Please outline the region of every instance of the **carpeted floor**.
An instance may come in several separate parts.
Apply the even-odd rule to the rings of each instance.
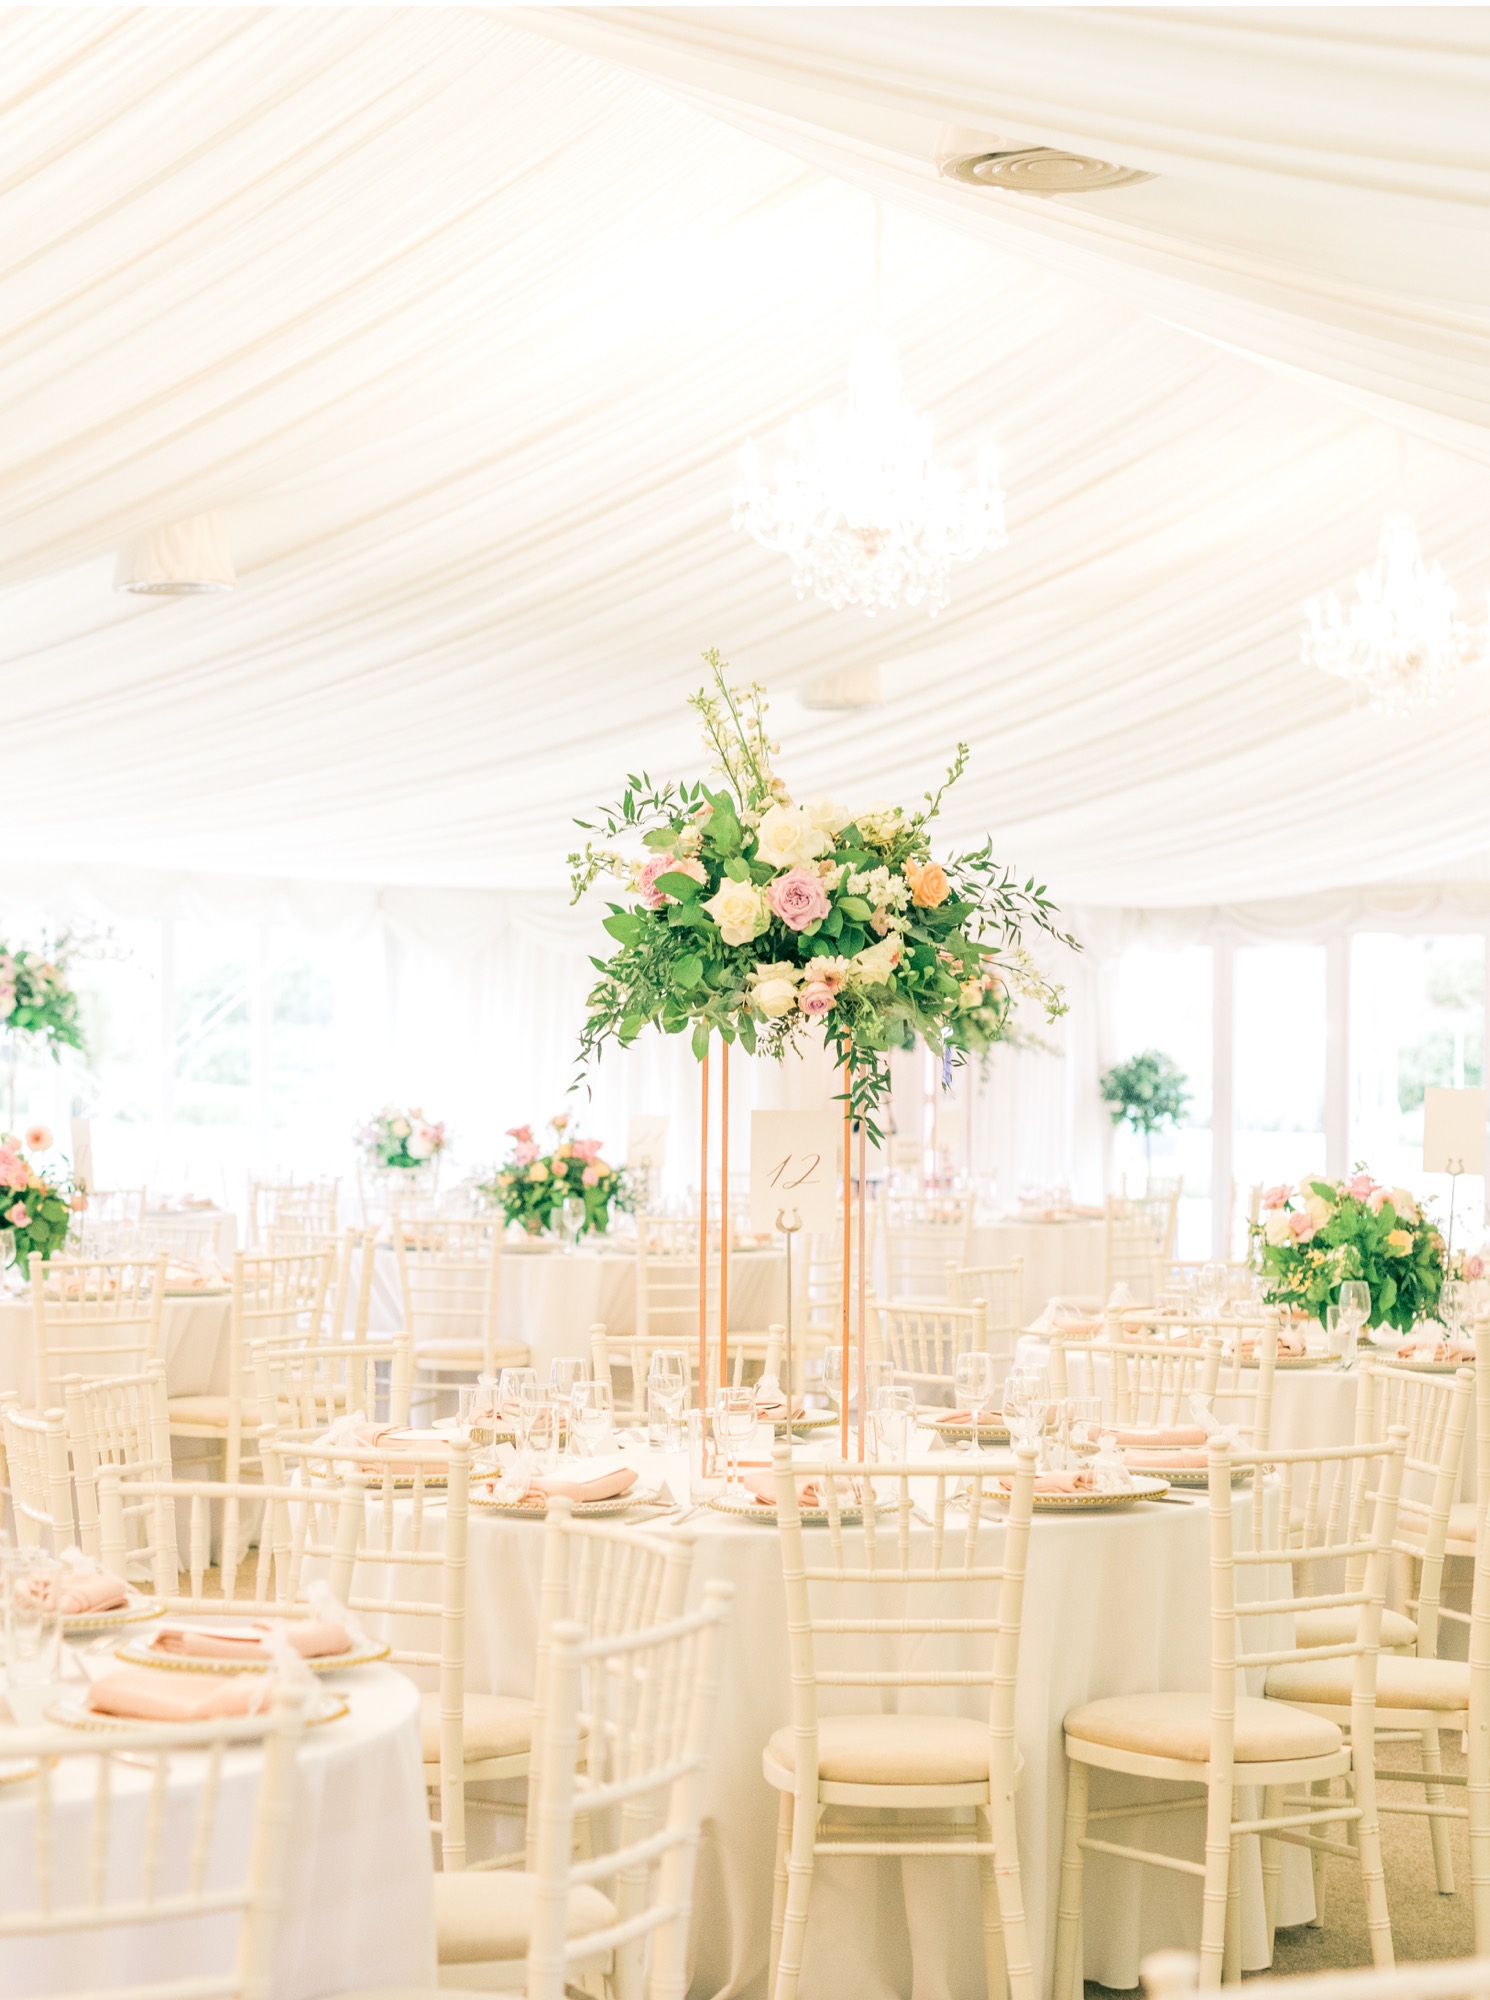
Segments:
[[[1467,1843],[1463,1822],[1449,1823],[1457,1893],[1442,1897],[1437,1890],[1426,1823],[1420,1818],[1387,1813],[1382,1820],[1386,1882],[1396,1957],[1404,1961],[1473,1956],[1474,1945],[1472,1913],[1468,1893]],[[1370,1964],[1359,1873],[1345,1861],[1331,1860],[1327,1869],[1324,1923],[1277,1932],[1273,1972],[1280,1975],[1353,1967]],[[1463,1771],[1463,1761],[1453,1738],[1443,1737],[1445,1771]],[[1422,1800],[1420,1789],[1383,1788],[1383,1797]],[[1086,2000],[1100,2000],[1111,1991],[1088,1981]],[[1451,1803],[1464,1803],[1463,1787],[1451,1788]]]

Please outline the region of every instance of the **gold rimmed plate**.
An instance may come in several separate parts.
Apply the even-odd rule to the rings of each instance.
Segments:
[[[548,1504],[547,1498],[525,1499],[514,1501],[473,1495],[470,1500],[471,1508],[517,1518],[544,1519]],[[590,1517],[619,1514],[634,1506],[646,1503],[655,1496],[634,1492],[601,1500],[573,1502],[572,1512],[575,1517]]]
[[[241,1673],[262,1673],[272,1670],[274,1662],[267,1654],[262,1658],[211,1658],[198,1656],[165,1654],[156,1650],[152,1639],[135,1638],[115,1648],[115,1657],[124,1663],[149,1667],[156,1670],[229,1675]],[[374,1663],[387,1657],[391,1649],[387,1642],[350,1648],[340,1653],[307,1658],[305,1664],[313,1673],[325,1674]]]
[[[165,1606],[155,1599],[132,1592],[126,1605],[112,1609],[65,1615],[63,1619],[64,1636],[76,1637],[150,1621],[164,1616]]]
[[[806,1436],[821,1432],[840,1428],[841,1417],[830,1412],[808,1412],[792,1420],[781,1419],[772,1423],[776,1437],[786,1437],[789,1428],[792,1435]]]
[[[717,1494],[707,1500],[707,1507],[732,1519],[760,1521],[774,1527],[778,1518],[775,1503],[750,1500],[743,1503]],[[832,1517],[827,1507],[810,1508],[802,1505],[798,1510],[804,1526],[830,1525]],[[862,1520],[863,1502],[847,1501],[837,1510],[840,1522],[852,1524]],[[874,1502],[873,1512],[883,1513],[896,1506],[893,1500]]]
[[[1168,1490],[1169,1482],[1157,1476],[1135,1475],[1131,1489],[1115,1492],[1035,1493],[1033,1505],[1036,1512],[1065,1513],[1084,1513],[1117,1511],[1141,1502],[1161,1499]]]
[[[0,1761],[0,1787],[22,1783],[36,1776],[39,1769],[38,1761],[34,1759],[3,1757]]]
[[[77,1730],[125,1734],[169,1726],[160,1719],[113,1716],[88,1708],[86,1692],[71,1689],[48,1706],[45,1712],[47,1720]],[[350,1703],[344,1696],[328,1694],[305,1716],[306,1726],[317,1726],[343,1719],[350,1711]],[[271,1712],[267,1707],[258,1713],[267,1727]],[[209,1719],[214,1720],[253,1720],[253,1716]]]
[[[1003,1445],[1011,1443],[1011,1433],[1006,1423],[999,1421],[980,1422],[976,1428],[969,1424],[953,1425],[939,1422],[933,1418],[920,1417],[916,1420],[920,1429],[953,1442],[975,1442],[980,1445]]]

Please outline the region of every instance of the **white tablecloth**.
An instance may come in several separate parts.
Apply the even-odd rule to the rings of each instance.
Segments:
[[[1105,1225],[1101,1220],[1078,1219],[1058,1221],[1004,1221],[975,1224],[968,1258],[974,1266],[1007,1264],[1020,1257],[1024,1265],[1024,1324],[1031,1324],[1052,1297],[1102,1301],[1105,1294]]]
[[[1024,1893],[1041,1988],[1051,1969],[1065,1782],[1061,1724],[1067,1710],[1099,1695],[1208,1686],[1208,1511],[1203,1494],[1190,1506],[1146,1506],[1118,1515],[1036,1519],[1030,1553],[1016,1733],[1025,1765],[1018,1806]],[[681,1530],[698,1538],[692,1591],[719,1577],[733,1583],[735,1596],[708,1787],[697,1895],[691,1992],[694,1996],[765,1995],[776,1805],[760,1766],[771,1731],[790,1719],[788,1653],[778,1543],[770,1526],[732,1523],[705,1512]],[[802,1987],[815,2000],[896,2000],[910,1990],[913,1941],[918,2000],[982,2000],[984,1986],[975,1870],[970,1861],[820,1860],[815,1880]],[[532,1692],[543,1534],[539,1523],[474,1511],[469,1534],[468,1686],[523,1696]],[[1199,1894],[1190,1880],[1090,1856],[1087,1875],[1086,1976],[1115,1988],[1134,1987],[1142,1954],[1163,1946],[1199,1942]],[[1249,1968],[1267,1963],[1255,1847],[1248,1859],[1244,1954]],[[1279,1920],[1300,1923],[1313,1914],[1308,1868],[1289,1851]],[[1166,1840],[1187,1840],[1198,1858],[1202,1824],[1199,1812],[1163,1822]],[[687,1476],[681,1460],[656,1461],[677,1493]],[[958,1605],[949,1591],[946,1614],[988,1615],[982,1600]],[[970,1691],[964,1713],[979,1714],[979,1692]],[[1002,1532],[989,1530],[992,1557]]]
[[[170,1395],[224,1394],[228,1386],[230,1299],[226,1289],[217,1293],[166,1298],[160,1327]],[[0,1391],[15,1391],[26,1408],[35,1407],[35,1347],[30,1294],[0,1298]]]
[[[499,1338],[529,1344],[535,1365],[543,1369],[554,1356],[590,1357],[590,1328],[599,1322],[618,1335],[635,1331],[636,1258],[632,1252],[503,1249]],[[779,1250],[734,1250],[729,1263],[729,1324],[732,1330],[762,1330],[785,1317],[785,1258]],[[370,1325],[373,1331],[386,1331],[403,1325],[396,1259],[391,1246],[383,1245],[376,1254]]]
[[[300,1753],[297,1802],[290,1823],[285,1907],[271,1988],[276,2000],[305,2000],[358,1988],[435,1985],[436,1967],[431,1855],[418,1724],[418,1692],[407,1678],[388,1667],[370,1667],[325,1681],[349,1695],[352,1711],[345,1719],[307,1730]],[[184,1978],[225,1970],[222,1926],[175,1926],[67,1940],[0,1944],[0,1993],[31,1995]],[[0,1790],[0,1875],[11,1908],[34,1894],[30,1860],[36,1835],[35,1788],[24,1784]],[[241,1878],[259,1753],[244,1750],[225,1763],[216,1852],[226,1880]],[[56,1853],[87,1866],[93,1765],[79,1763],[57,1787]],[[177,1760],[179,1795],[168,1818],[162,1884],[179,1884],[190,1852],[203,1760]],[[111,1766],[121,1868],[128,1869],[144,1827],[152,1774],[117,1761]]]

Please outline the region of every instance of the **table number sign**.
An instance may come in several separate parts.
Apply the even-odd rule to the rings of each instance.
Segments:
[[[831,1108],[818,1111],[754,1111],[751,1122],[751,1226],[758,1232],[774,1231],[778,1212],[795,1208],[805,1230],[831,1230],[837,1218],[839,1113]]]
[[[1427,1087],[1424,1092],[1423,1171],[1456,1175],[1482,1176],[1486,1169],[1487,1091],[1482,1087],[1459,1088]]]
[[[80,1189],[91,1190],[95,1186],[92,1148],[91,1119],[75,1117],[71,1119],[71,1164],[74,1182]]]
[[[668,1127],[668,1118],[662,1115],[637,1115],[630,1118],[626,1162],[629,1168],[658,1171],[666,1164]]]

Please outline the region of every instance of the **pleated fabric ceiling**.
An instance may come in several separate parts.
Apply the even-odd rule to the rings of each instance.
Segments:
[[[951,830],[995,841],[1067,902],[1152,905],[1280,896],[1482,866],[1490,688],[1407,723],[1354,712],[1346,690],[1298,663],[1302,603],[1371,560],[1383,514],[1405,503],[1474,617],[1490,584],[1489,28],[1476,10],[432,10],[11,10],[0,14],[7,156],[0,196],[0,648],[12,856],[401,885],[561,889],[570,817],[642,765],[664,775],[697,763],[682,697],[708,644],[777,691],[774,715],[794,780],[856,798],[919,790],[960,735],[974,747]],[[737,448],[840,393],[851,341],[874,316],[874,196],[885,204],[882,313],[943,460],[967,469],[986,438],[1002,447],[1009,547],[957,573],[949,610],[864,617],[796,601],[785,564],[729,527]],[[1112,158],[1154,178],[1099,194],[1040,201],[951,183],[935,167],[948,128]],[[237,588],[192,598],[128,597],[112,590],[117,553],[158,528],[212,514],[225,526]],[[808,710],[796,692],[856,667],[878,668],[884,705],[843,715]]]

